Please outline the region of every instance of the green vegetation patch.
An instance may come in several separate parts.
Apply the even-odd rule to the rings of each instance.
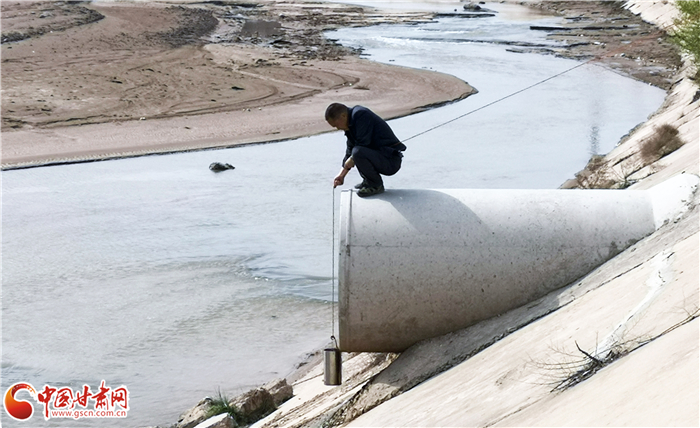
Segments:
[[[695,77],[696,81],[700,75],[700,1],[696,0],[677,0],[676,5],[680,13],[680,17],[674,20],[675,28],[672,35],[672,40],[685,51],[692,55],[696,69],[696,73]]]
[[[218,390],[217,397],[213,398],[211,406],[207,413],[207,418],[218,415],[222,413],[227,413],[232,418],[234,422],[238,425],[245,423],[245,421],[238,408],[231,404],[229,399],[225,394]]]

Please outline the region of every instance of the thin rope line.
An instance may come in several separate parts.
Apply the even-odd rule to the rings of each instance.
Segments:
[[[332,325],[331,339],[335,339],[334,335],[335,333],[335,187],[333,187],[332,196],[332,241],[331,245],[332,267],[332,296],[331,294],[332,309],[331,313]]]
[[[560,76],[584,65],[598,58],[593,58],[589,60],[579,64],[564,71],[549,77],[543,80],[505,96],[499,99],[486,104],[459,116],[416,134],[404,140],[404,142],[434,130],[471,114],[509,98],[521,93],[546,82]]]
[[[610,50],[581,63],[562,72],[556,74],[536,83],[484,105],[450,120],[418,133],[404,140],[404,142],[424,134],[462,118],[490,106],[535,87],[546,82],[576,69],[591,62],[600,60],[604,58],[624,51],[628,49],[632,46],[637,45],[643,41],[658,37],[658,34],[654,33],[644,36],[634,41],[631,45],[621,46],[614,50]],[[659,30],[668,33],[668,30],[672,28],[674,24],[659,27]]]

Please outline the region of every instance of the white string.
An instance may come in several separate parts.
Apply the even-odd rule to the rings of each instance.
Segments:
[[[471,114],[485,108],[500,102],[506,99],[516,95],[548,81],[569,72],[586,64],[596,58],[593,58],[568,69],[562,72],[556,74],[538,82],[527,87],[507,95],[499,99],[486,104],[459,116],[416,134],[402,141],[407,141],[455,121]]]
[[[332,309],[331,313],[332,323],[331,339],[335,341],[335,278],[335,187],[333,187],[332,198],[332,243],[331,247],[332,265],[332,296],[331,294]]]
[[[615,50],[610,50],[574,66],[568,69],[544,79],[534,84],[512,93],[492,102],[486,104],[473,110],[421,132],[418,133],[402,141],[407,141],[450,123],[469,115],[475,112],[500,102],[506,99],[528,90],[589,63],[600,60],[605,57],[617,54],[631,48],[632,46],[637,45],[643,41],[658,37],[658,34],[652,32],[652,34],[634,41],[631,45],[624,45]],[[667,32],[673,25],[669,25],[667,26],[659,27],[661,31]]]

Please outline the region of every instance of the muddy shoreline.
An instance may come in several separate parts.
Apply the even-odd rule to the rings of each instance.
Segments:
[[[9,169],[222,147],[285,140],[330,131],[321,116],[326,104],[335,101],[367,105],[387,118],[403,116],[458,100],[475,92],[466,82],[438,73],[377,64],[359,58],[359,53],[324,38],[323,31],[339,27],[429,21],[434,15],[426,12],[388,12],[340,4],[300,2],[192,2],[96,4],[36,2],[2,2],[2,85],[2,169]],[[532,2],[529,6],[567,18],[560,29],[538,29],[567,44],[560,49],[514,46],[511,51],[530,51],[598,62],[623,74],[668,89],[681,60],[659,30],[612,2]],[[11,43],[11,34],[29,36]],[[274,123],[262,123],[264,117],[275,117]]]
[[[672,87],[682,63],[677,47],[671,43],[666,32],[653,24],[647,22],[624,7],[623,2],[611,1],[540,1],[529,4],[533,7],[563,18],[564,22],[560,25],[547,28],[531,28],[535,31],[546,31],[549,38],[566,43],[567,48],[552,50],[542,50],[541,53],[550,54],[581,61],[594,61],[625,76],[668,90]]]
[[[323,36],[324,31],[338,27],[393,22],[419,22],[428,19],[426,14],[387,14],[328,3],[242,2],[174,2],[164,3],[82,3],[79,9],[69,2],[3,2],[2,85],[2,169],[8,169],[215,148],[290,139],[331,131],[323,119],[324,108],[333,101],[368,105],[386,118],[403,116],[467,97],[475,91],[465,82],[450,75],[373,63]],[[81,21],[87,7],[103,17],[88,23]],[[10,34],[20,34],[21,41],[11,42]]]

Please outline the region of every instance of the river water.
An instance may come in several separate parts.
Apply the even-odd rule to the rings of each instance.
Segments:
[[[139,426],[174,423],[181,412],[219,389],[231,395],[289,373],[305,354],[325,345],[331,333],[332,198],[340,195],[330,187],[344,153],[344,136],[336,132],[274,144],[2,172],[2,392],[16,382],[80,389],[85,384],[96,390],[103,379],[109,387],[127,386],[131,405],[127,419],[43,420],[37,404],[30,426]],[[660,106],[665,92],[618,75],[594,64],[586,65],[408,141],[402,172],[384,181],[387,188],[555,188],[584,166],[591,154],[609,152],[620,138]],[[576,66],[577,62],[542,55],[510,52],[504,42],[549,43],[542,33],[528,31],[531,24],[557,23],[558,19],[522,14],[522,8],[495,4],[499,17],[484,19],[445,18],[430,24],[343,29],[328,35],[344,44],[364,47],[366,56],[377,61],[447,72],[468,81],[479,93],[461,102],[389,122],[403,140]],[[207,169],[211,161],[231,162],[237,169],[216,174]],[[29,426],[24,422],[15,422],[3,412],[2,426]],[[353,171],[345,188],[360,180]]]

